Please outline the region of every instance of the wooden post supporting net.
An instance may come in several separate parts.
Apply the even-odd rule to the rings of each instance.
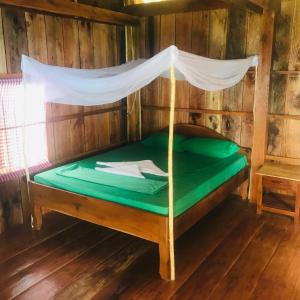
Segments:
[[[175,281],[175,266],[174,243],[174,195],[173,172],[173,148],[174,126],[175,109],[176,91],[176,84],[175,71],[172,63],[170,70],[170,96],[171,94],[170,103],[170,110],[169,129],[169,133],[168,156],[168,164],[169,186],[169,208],[168,206],[169,212],[169,238],[170,260],[170,266],[171,270],[170,279]]]

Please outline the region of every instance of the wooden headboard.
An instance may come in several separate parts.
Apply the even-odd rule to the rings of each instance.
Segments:
[[[176,124],[174,127],[174,132],[177,133],[182,134],[186,136],[196,137],[199,136],[213,138],[227,140],[229,139],[225,137],[219,133],[207,127],[199,125],[185,124]]]

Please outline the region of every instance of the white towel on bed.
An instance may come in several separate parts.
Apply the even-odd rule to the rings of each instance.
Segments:
[[[145,178],[141,173],[138,166],[136,165],[126,165],[128,166],[114,167],[110,167],[104,168],[96,167],[95,170],[98,171],[115,174],[133,177],[141,178],[145,179]]]
[[[141,161],[137,161],[119,162],[103,162],[99,161],[98,160],[97,165],[111,167],[107,169],[116,168],[125,168],[129,166],[137,166],[140,172],[143,173],[150,174],[158,176],[163,176],[165,177],[169,175],[158,167],[150,160],[143,160]]]

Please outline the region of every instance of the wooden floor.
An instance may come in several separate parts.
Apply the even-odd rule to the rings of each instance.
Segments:
[[[34,234],[30,229],[18,228],[0,238],[0,299],[84,299],[240,299],[300,299],[300,235],[288,218],[265,215],[261,217],[256,216],[253,209],[236,199],[230,198],[197,224],[176,242],[176,269],[177,277],[175,282],[163,282],[158,275],[158,255],[156,246],[148,242],[57,214],[50,214],[45,217],[43,231]]]

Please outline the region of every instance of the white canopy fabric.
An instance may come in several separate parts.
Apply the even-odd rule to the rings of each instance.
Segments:
[[[46,65],[39,62],[25,55],[22,56],[22,66],[23,80],[25,87],[32,84],[40,86],[44,93],[43,100],[49,102],[73,105],[81,105],[88,106],[112,103],[124,98],[147,85],[156,78],[160,76],[169,77],[169,70],[172,64],[175,67],[176,80],[186,80],[194,86],[207,91],[215,91],[231,87],[238,83],[243,77],[249,68],[258,64],[258,59],[256,55],[245,59],[229,60],[219,60],[211,59],[199,56],[179,50],[176,46],[171,46],[149,59],[140,59],[129,63],[114,67],[98,69],[77,69]]]

